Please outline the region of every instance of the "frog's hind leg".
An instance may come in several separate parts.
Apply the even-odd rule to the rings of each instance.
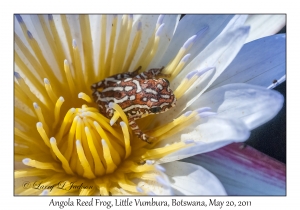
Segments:
[[[147,142],[147,143],[151,144],[150,139],[151,137],[146,134],[142,132],[138,125],[136,123],[134,119],[129,119],[129,125],[136,136],[142,140]]]
[[[167,77],[167,78],[171,76],[168,74],[162,74],[161,72],[163,71],[164,67],[164,66],[160,68],[153,68],[143,72],[136,76],[136,78],[141,79],[155,79],[157,77]]]

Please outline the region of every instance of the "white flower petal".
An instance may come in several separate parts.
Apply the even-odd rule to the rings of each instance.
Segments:
[[[96,68],[94,69],[97,69],[99,61],[99,55],[101,50],[102,49],[100,48],[104,46],[100,46],[101,39],[102,33],[101,35],[102,27],[101,29],[102,21],[102,16],[104,15],[89,15],[91,30],[92,39],[93,45],[94,65]],[[107,53],[110,40],[111,31],[112,27],[112,23],[114,16],[115,15],[106,15],[107,22],[106,23],[106,28],[105,32],[106,40],[106,53]],[[119,25],[118,23],[118,27],[119,29]]]
[[[165,15],[163,20],[164,26],[163,32],[160,37],[160,42],[158,47],[157,52],[155,56],[149,66],[152,67],[160,67],[159,64],[160,61],[168,48],[171,41],[175,32],[177,26],[179,22],[180,15]]]
[[[157,147],[162,147],[167,144],[170,144],[177,141],[179,139],[184,142],[188,140],[193,140],[195,143],[188,147],[177,151],[168,155],[157,161],[157,163],[161,163],[173,161],[178,160],[217,149],[223,146],[233,142],[238,142],[246,140],[250,135],[249,131],[242,121],[237,119],[225,119],[213,117],[213,118],[204,119],[200,120],[182,131],[166,139],[157,145]]]
[[[173,38],[170,43],[169,47],[158,66],[166,66],[176,55],[179,50],[182,46],[190,37],[194,35],[202,29],[208,26],[209,27],[205,34],[201,36],[201,38],[196,41],[193,46],[189,53],[191,53],[191,60],[208,45],[211,41],[215,39],[227,24],[234,15],[185,15],[179,22],[179,23]]]
[[[155,195],[174,195],[173,189],[168,176],[164,173],[160,173],[158,174],[157,175],[157,180],[159,181],[153,181],[140,179],[136,179],[132,180],[137,186],[138,187],[142,190],[144,194]]]
[[[235,15],[229,22],[226,26],[222,31],[220,34],[220,35],[228,32],[229,31],[237,29],[242,26],[245,22],[248,16],[249,15]]]
[[[43,55],[46,59],[50,67],[55,70],[58,69],[58,63],[57,63],[53,53],[47,40],[43,30],[41,30],[42,28],[41,24],[37,15],[21,15],[21,16],[23,20],[26,25],[29,32],[36,41],[38,44],[41,50]],[[23,38],[28,35],[27,34],[24,36],[23,32],[19,26],[19,23],[16,22],[15,31],[27,47],[31,48],[26,39]],[[49,23],[48,25],[48,16],[46,15],[41,15],[42,19],[44,19],[46,26],[46,27],[51,34]],[[53,72],[60,74],[57,70]],[[58,78],[62,78],[58,75],[57,74]],[[34,55],[33,51],[31,50],[30,50],[33,54]]]
[[[267,89],[259,86],[255,86],[247,84],[229,84],[210,91],[202,95],[189,109],[196,109],[202,107],[211,107],[213,111],[218,113],[218,116],[225,117],[234,118],[238,118],[242,120],[250,130],[251,130],[259,126],[273,118],[280,110],[282,106],[284,100],[282,95],[276,91]]]
[[[202,167],[197,165],[176,161],[175,162],[163,164],[162,166],[165,167],[167,176],[169,177],[173,190],[176,195],[226,195],[226,191],[218,179],[211,173]]]
[[[276,33],[282,29],[285,26],[286,22],[286,15],[249,15],[248,19],[246,20],[245,25],[250,25],[251,27],[249,37],[248,37],[246,42],[248,42],[267,36],[272,35]]]
[[[274,80],[278,80],[286,74],[286,38],[285,34],[278,34],[253,41],[249,43],[245,44],[233,61],[208,89],[209,90],[213,89],[217,87],[222,86],[226,84],[237,83],[245,83],[267,87],[271,85]]]
[[[211,71],[203,75],[199,80],[195,82],[196,84],[192,86],[190,90],[186,93],[178,100],[175,108],[161,114],[155,118],[155,122],[164,122],[168,119],[171,120],[175,118],[184,110],[192,104],[213,82],[223,71],[230,63],[234,58],[243,45],[249,31],[249,27],[242,27],[224,34],[218,37],[212,42],[183,70],[181,72],[174,80],[171,85],[171,89],[175,90],[185,76],[192,70],[203,69],[209,67],[214,67],[216,68],[215,72]]]
[[[142,52],[143,52],[148,42],[148,39],[152,36],[153,32],[155,29],[158,17],[160,16],[158,15],[141,15],[143,16],[134,17],[136,18],[134,23],[133,28],[135,28],[139,21],[142,23],[142,35],[140,43],[137,51],[136,54],[133,59],[132,64],[129,71],[132,71],[136,69],[133,69],[138,61]]]
[[[221,182],[229,195],[286,195],[286,165],[273,159],[248,146],[244,147],[240,144],[231,144],[218,150],[184,159],[183,161],[203,166],[214,174]]]

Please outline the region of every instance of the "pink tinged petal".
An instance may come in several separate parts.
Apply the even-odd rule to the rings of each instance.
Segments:
[[[279,34],[259,39],[249,43],[245,44],[234,60],[216,80],[209,89],[210,90],[215,88],[226,84],[237,83],[245,83],[267,87],[271,85],[277,81],[282,82],[286,79],[281,79],[286,73],[286,38],[285,34]]]
[[[249,146],[245,147],[240,143],[237,144],[231,144],[218,150],[211,152],[195,156],[184,160],[184,161],[202,166],[214,174],[221,182],[229,195],[286,195],[286,165],[256,150]]]
[[[239,142],[244,141],[249,138],[250,133],[249,131],[242,121],[237,119],[227,119],[212,117],[210,117],[205,119],[201,119],[192,125],[172,136],[159,143],[156,147],[162,147],[167,144],[171,144],[179,139],[183,142],[187,142],[192,140],[195,144],[188,147],[174,152],[156,161],[158,163],[162,163],[174,161],[186,158],[195,155],[211,151],[217,149],[233,142]]]
[[[202,167],[197,165],[177,161],[169,163],[163,164],[166,169],[166,173],[169,178],[171,182],[171,186],[175,195],[226,195],[224,188],[218,179],[211,173]]]
[[[229,84],[210,91],[202,95],[190,108],[192,109],[196,109],[200,107],[211,107],[213,112],[217,112],[219,117],[233,118],[240,119],[245,123],[247,127],[251,130],[263,124],[273,118],[279,112],[282,107],[284,100],[283,96],[276,91],[267,89],[259,86],[255,86],[246,84]]]
[[[248,19],[246,20],[245,25],[250,25],[251,27],[249,37],[248,37],[246,42],[249,42],[263,37],[268,36],[275,34],[281,30],[286,24],[286,15],[249,15]]]

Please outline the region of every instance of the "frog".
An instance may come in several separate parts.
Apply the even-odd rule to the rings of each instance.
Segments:
[[[162,73],[164,67],[158,68],[153,68],[140,73],[141,66],[134,71],[114,75],[91,85],[92,95],[95,103],[97,104],[99,112],[107,118],[111,118],[115,111],[108,105],[112,102],[118,104],[126,115],[128,119],[128,123],[134,134],[140,139],[150,144],[153,137],[147,135],[141,130],[136,122],[137,119],[143,118],[149,115],[164,113],[176,105],[176,98],[170,87],[170,82],[166,79],[170,76]]]

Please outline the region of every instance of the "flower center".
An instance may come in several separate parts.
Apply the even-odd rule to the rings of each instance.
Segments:
[[[193,145],[193,141],[187,139],[166,145],[162,141],[179,132],[199,119],[207,109],[187,112],[171,122],[149,130],[154,115],[141,119],[143,128],[148,135],[154,138],[153,143],[150,145],[134,136],[129,128],[127,117],[119,105],[112,103],[108,105],[114,110],[113,118],[109,119],[100,114],[96,106],[87,93],[90,93],[89,87],[95,79],[100,80],[117,73],[122,73],[141,65],[145,71],[156,54],[163,29],[163,16],[159,17],[155,29],[149,38],[142,52],[137,53],[142,34],[142,24],[138,23],[136,32],[132,32],[133,21],[132,16],[124,15],[119,28],[119,36],[117,36],[117,17],[113,17],[110,37],[106,37],[106,15],[101,20],[101,35],[98,68],[93,68],[91,36],[87,17],[80,15],[80,26],[83,42],[84,59],[80,53],[76,40],[71,38],[70,29],[65,16],[61,17],[62,26],[68,40],[68,47],[71,57],[71,62],[66,61],[64,54],[55,54],[56,50],[51,48],[59,68],[61,82],[44,57],[38,44],[19,16],[19,22],[23,32],[35,55],[34,57],[16,34],[16,42],[27,59],[37,71],[40,78],[44,78],[44,84],[31,73],[16,52],[16,62],[26,77],[26,81],[16,71],[15,97],[24,105],[24,109],[16,109],[16,122],[25,129],[15,128],[16,143],[25,147],[16,146],[25,165],[35,168],[37,170],[31,170],[16,172],[16,177],[21,177],[26,175],[46,175],[51,174],[53,184],[62,178],[61,174],[68,174],[69,181],[79,177],[83,177],[94,181],[99,188],[101,195],[124,193],[119,190],[137,193],[152,194],[151,190],[143,188],[148,184],[139,182],[139,186],[131,181],[136,178],[165,185],[166,178],[161,167],[154,162],[177,150]],[[182,69],[190,57],[187,53],[193,44],[197,35],[188,39],[181,48],[177,55],[166,67],[164,74],[171,74],[171,82]],[[197,71],[189,73],[174,92],[179,99],[199,77],[204,72]],[[52,16],[49,16],[49,23],[55,41],[59,39]],[[62,46],[46,36],[50,46],[56,43],[59,50]],[[131,46],[128,45],[131,32],[135,34]],[[30,125],[36,123],[36,130],[31,129]],[[47,27],[43,29],[44,33],[50,35]],[[42,23],[44,18],[39,17]],[[29,80],[31,85],[26,84]],[[64,51],[58,50],[59,53]]]

